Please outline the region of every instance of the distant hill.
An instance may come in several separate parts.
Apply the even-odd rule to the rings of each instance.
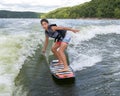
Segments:
[[[22,12],[12,11],[0,10],[0,18],[40,18],[40,16],[44,13],[40,13],[30,12]]]
[[[120,18],[120,0],[91,0],[90,2],[86,2],[86,3],[71,7],[69,7],[59,8],[46,14],[42,15],[42,18]]]

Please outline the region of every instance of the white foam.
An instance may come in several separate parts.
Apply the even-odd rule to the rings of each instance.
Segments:
[[[80,32],[76,34],[73,34],[73,36],[72,43],[76,43],[74,44],[79,43],[79,41],[83,41],[88,40],[94,37],[98,34],[102,34],[100,35],[105,34],[113,33],[120,34],[120,25],[108,25],[106,26],[90,26],[82,28],[82,31],[80,28]]]
[[[11,96],[13,88],[14,88],[14,80],[15,78],[18,74],[20,70],[20,69],[24,63],[24,62],[28,56],[32,56],[35,53],[34,50],[37,49],[37,45],[42,42],[40,40],[37,33],[37,37],[36,34],[32,34],[32,36],[31,38],[31,34],[19,35],[15,34],[17,35],[1,36],[0,42],[0,46],[1,50],[0,51],[0,96]]]
[[[78,71],[86,68],[86,67],[90,67],[103,60],[102,59],[100,56],[92,56],[82,55],[80,56],[79,54],[79,59],[75,60],[71,63],[71,67],[72,67],[74,71]]]
[[[100,26],[96,25],[98,26],[87,26],[86,28],[86,26],[81,29],[80,33],[74,34],[73,33],[73,38],[71,42],[69,43],[75,46],[69,47],[68,53],[69,52],[71,60],[74,60],[70,62],[72,63],[71,64],[72,68],[76,71],[81,70],[87,67],[93,66],[94,65],[98,62],[102,61],[102,56],[99,54],[95,54],[98,52],[94,53],[96,52],[93,52],[93,54],[91,54],[91,56],[88,54],[78,54],[80,53],[76,51],[79,51],[75,48],[82,43],[80,42],[83,41],[88,41],[93,38],[98,34],[102,35],[112,33],[120,34],[120,25],[114,25]],[[89,49],[91,50],[86,50],[86,52],[88,51],[98,51],[100,50],[93,49]],[[77,58],[79,59],[76,59]]]

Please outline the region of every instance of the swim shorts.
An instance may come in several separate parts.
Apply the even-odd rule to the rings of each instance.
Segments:
[[[71,39],[71,36],[67,31],[66,34],[63,40],[58,42],[55,42],[60,45],[63,41],[64,42],[68,44],[69,43]]]

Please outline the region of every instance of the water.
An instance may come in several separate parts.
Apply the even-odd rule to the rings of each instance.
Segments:
[[[39,28],[39,24],[38,20],[23,20],[17,19],[19,20],[7,19],[0,19],[0,53],[0,96],[11,96],[13,90],[14,82],[15,77],[17,76],[20,70],[20,69],[24,63],[24,62],[28,56],[32,56],[34,54],[34,50],[38,49],[37,48],[37,45],[41,43],[40,38],[38,36],[41,34]]]
[[[48,63],[49,55],[49,50],[51,45],[50,43],[47,52],[46,57],[41,54],[41,49],[43,44],[44,36],[44,32],[39,23],[39,19],[0,19],[0,77],[0,96],[58,96],[120,96],[120,38],[120,20],[105,20],[107,19],[99,20],[86,19],[74,20],[65,20],[51,19],[50,22],[57,23],[57,25],[70,27],[80,29],[80,32],[76,34],[70,32],[73,36],[68,48],[67,51],[70,62],[70,65],[76,73],[76,80],[74,84],[65,85],[67,84],[60,85],[56,84],[52,78],[49,71]]]

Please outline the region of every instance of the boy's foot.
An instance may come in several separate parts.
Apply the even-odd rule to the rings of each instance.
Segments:
[[[69,68],[65,68],[60,70],[59,69],[58,73],[61,72],[69,72],[70,71]]]

